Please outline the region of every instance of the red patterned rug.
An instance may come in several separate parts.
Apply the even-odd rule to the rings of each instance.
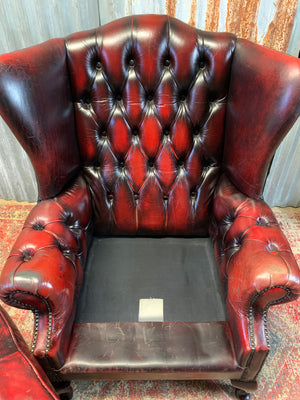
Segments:
[[[259,377],[259,390],[250,398],[258,400],[295,400],[300,399],[300,336],[299,319],[300,299],[296,302],[272,307],[269,312],[269,324],[271,339],[271,351]],[[72,385],[74,390],[74,400],[87,400],[94,399],[119,400],[123,399],[130,400],[144,399],[149,400],[171,399],[194,400],[198,399],[217,400],[223,400],[233,398],[233,391],[228,381],[125,381],[119,382],[97,381],[74,381]],[[7,202],[0,199],[0,272],[9,253],[11,247],[21,229],[26,216],[34,205],[27,203]],[[274,208],[273,210],[282,228],[288,239],[298,263],[300,264],[300,208]],[[3,305],[16,323],[26,341],[30,346],[33,323],[31,312],[16,309]]]

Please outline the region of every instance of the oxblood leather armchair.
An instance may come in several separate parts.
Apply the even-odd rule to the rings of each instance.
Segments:
[[[28,217],[1,274],[1,298],[10,305],[33,310],[35,318],[32,350],[53,379],[92,378],[133,379],[231,379],[241,399],[256,388],[256,378],[269,350],[267,312],[270,305],[292,300],[299,294],[300,273],[288,243],[270,209],[260,198],[269,164],[277,146],[299,115],[300,81],[300,63],[297,59],[239,39],[232,34],[202,32],[173,18],[156,15],[142,15],[120,19],[95,30],[74,34],[65,39],[54,39],[37,46],[0,57],[1,114],[29,155],[36,173],[40,199]],[[164,321],[138,321],[138,299],[156,297],[164,299]]]

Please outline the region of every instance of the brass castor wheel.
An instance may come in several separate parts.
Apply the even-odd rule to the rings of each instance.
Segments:
[[[250,400],[250,393],[248,393],[241,389],[236,388],[235,391],[235,397],[240,400]]]

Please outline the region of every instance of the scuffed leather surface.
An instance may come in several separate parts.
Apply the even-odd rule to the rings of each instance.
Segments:
[[[277,147],[300,114],[300,60],[242,39],[237,39],[236,47],[232,65],[230,89],[227,106],[223,165],[227,175],[239,190],[251,197],[258,199],[262,192],[269,165]]]
[[[238,365],[235,358],[232,341],[232,336],[227,322],[188,323],[182,322],[122,322],[120,323],[95,323],[75,324],[67,361],[60,371],[67,379],[79,377],[82,373],[91,379],[95,377],[105,379],[148,379],[185,379],[237,378],[241,376],[242,370]]]
[[[75,131],[73,105],[69,86],[64,39],[53,39],[39,45],[12,53],[0,55],[0,113],[29,156],[36,174],[40,199],[45,199],[59,194],[64,187],[79,172],[79,154]]]
[[[76,303],[83,275],[83,268],[87,251],[86,241],[91,217],[91,206],[88,191],[84,181],[80,176],[63,194],[53,199],[42,201],[35,206],[27,217],[23,228],[12,249],[1,275],[1,298],[6,302],[14,306],[31,309],[39,314],[39,332],[34,354],[39,357],[47,355],[54,358],[56,363],[66,350],[68,343],[68,338],[73,322]]]
[[[300,271],[286,238],[281,230],[275,217],[268,205],[261,200],[255,200],[250,198],[238,191],[225,175],[223,175],[216,189],[213,210],[213,219],[210,229],[225,294],[229,319],[233,333],[239,362],[243,356],[254,349],[267,351],[263,313],[269,304],[284,301],[289,301],[300,294]],[[253,315],[251,319],[250,309]]]
[[[207,235],[210,206],[214,188],[217,182],[222,155],[223,132],[231,63],[235,42],[234,35],[203,32],[167,16],[143,15],[120,19],[95,30],[74,34],[67,39],[68,58],[74,101],[79,146],[84,167],[84,175],[90,187],[94,204],[95,230],[96,234],[156,235]]]
[[[0,400],[51,400],[59,400],[46,375],[38,363],[30,353],[16,326],[4,309],[0,305],[0,396]]]

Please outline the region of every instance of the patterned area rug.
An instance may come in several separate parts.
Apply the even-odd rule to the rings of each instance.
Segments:
[[[300,300],[292,303],[272,307],[269,312],[269,326],[271,338],[271,351],[261,372],[258,383],[260,388],[250,399],[283,400],[300,399],[300,336],[299,319]],[[170,399],[193,400],[199,399],[206,400],[222,400],[234,398],[232,389],[227,381],[125,381],[119,382],[97,381],[73,381],[72,385],[74,390],[74,400],[94,400],[98,399],[115,400],[136,400],[140,399],[151,400]],[[0,199],[0,272],[18,233],[21,229],[26,216],[34,205],[27,203],[7,202]],[[300,263],[300,208],[274,208],[273,210],[281,226],[289,241],[299,265]],[[20,310],[2,304],[15,321],[28,345],[30,345],[33,322],[31,312]]]

